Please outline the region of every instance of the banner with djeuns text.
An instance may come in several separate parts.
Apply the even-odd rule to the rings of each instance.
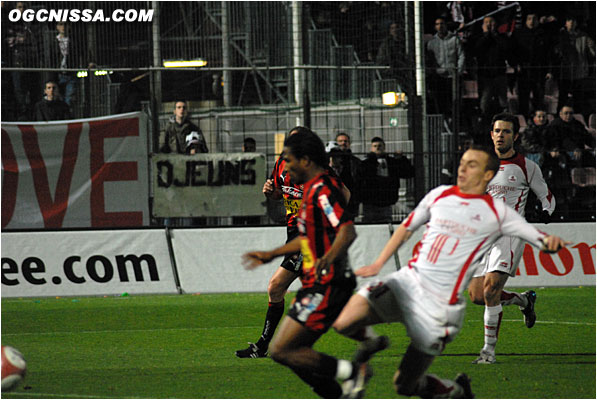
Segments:
[[[126,230],[74,231],[44,232],[22,232],[2,233],[2,297],[94,296],[103,295],[177,293],[177,288],[164,230]]]
[[[141,113],[130,113],[107,117],[65,121],[26,123],[1,123],[2,193],[1,197],[2,229],[76,228],[91,227],[126,227],[147,225],[149,221],[148,198],[148,151],[146,114]]]
[[[245,216],[265,214],[265,199],[262,192],[266,171],[265,155],[255,153],[218,153],[212,154],[183,155],[177,154],[157,154],[152,156],[154,197],[153,214],[158,217]]]

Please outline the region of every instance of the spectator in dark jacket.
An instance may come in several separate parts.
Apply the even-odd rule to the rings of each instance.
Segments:
[[[542,107],[535,110],[532,118],[528,121],[527,126],[521,135],[521,150],[524,155],[541,166],[543,161],[543,153],[546,151],[545,144],[549,137],[547,117],[547,112]]]
[[[56,22],[56,30],[49,30],[45,37],[44,53],[45,57],[45,65],[49,68],[75,68],[94,67],[93,63],[87,64],[83,61],[85,45],[79,36],[71,32],[72,26],[64,22]],[[72,107],[75,95],[77,83],[76,72],[70,71],[60,71],[55,77],[60,87],[65,102]]]
[[[200,128],[191,122],[188,116],[188,106],[186,101],[176,101],[175,104],[174,114],[170,119],[168,123],[163,137],[160,141],[160,152],[165,153],[175,152],[181,154],[209,153],[204,136]]]
[[[558,220],[568,218],[570,204],[572,200],[572,191],[573,187],[570,175],[570,165],[571,161],[567,153],[559,151],[558,147],[553,147],[546,152],[543,164],[541,168],[546,182],[557,202],[557,207],[551,219]]]
[[[561,29],[559,37],[559,42],[556,48],[557,54],[559,57],[560,65],[558,72],[559,77],[558,82],[559,93],[558,98],[558,110],[564,105],[570,103],[569,96],[572,95],[572,104],[575,109],[584,114],[588,114],[587,105],[589,99],[582,96],[585,91],[590,92],[588,87],[584,85],[591,84],[594,98],[595,81],[590,79],[591,75],[591,65],[595,63],[596,50],[595,45],[595,41],[589,37],[586,33],[577,30],[577,20],[573,17],[568,17],[565,23],[565,27]]]
[[[379,137],[374,137],[371,142],[371,152],[361,164],[358,181],[360,190],[360,198],[363,204],[363,222],[371,223],[376,222],[392,222],[392,206],[398,201],[398,192],[400,185],[400,178],[412,178],[414,175],[414,168],[408,159],[400,153],[396,153],[396,157],[391,156],[385,152],[385,142]]]
[[[71,114],[68,105],[61,99],[58,84],[54,81],[51,80],[46,82],[44,92],[45,97],[36,104],[34,109],[35,121],[45,121],[64,120],[71,119]]]
[[[350,190],[351,194],[347,209],[354,216],[358,215],[358,209],[360,201],[359,197],[360,193],[357,181],[361,160],[352,153],[350,136],[344,132],[339,132],[336,136],[337,150],[338,154],[334,154],[335,158],[334,162],[341,164],[340,168],[343,175],[339,175],[346,187]]]
[[[543,105],[545,80],[551,78],[550,64],[553,44],[549,42],[545,31],[539,27],[539,20],[536,14],[531,13],[526,16],[526,23],[522,29],[514,31],[512,37],[518,61],[518,92],[519,106],[518,113],[524,115],[529,115],[529,105],[530,93],[533,93],[532,104],[533,102],[533,111],[539,109],[543,109]]]
[[[28,68],[38,66],[38,55],[37,36],[34,34],[31,23],[21,19],[15,22],[5,21],[6,25],[2,27],[5,35],[2,39],[3,41],[3,55],[7,55],[7,60],[3,60],[9,67],[18,68]],[[14,96],[16,115],[19,119],[27,119],[31,116],[28,114],[31,105],[35,101],[34,92],[38,89],[34,89],[38,83],[33,73],[19,70],[10,72]],[[14,7],[22,13],[26,11],[28,7],[24,1],[17,1]]]
[[[550,148],[557,148],[561,151],[572,153],[578,149],[582,150],[586,147],[595,149],[595,138],[585,129],[584,125],[573,117],[575,111],[571,106],[565,105],[559,110],[559,115],[549,126],[549,135],[548,144]],[[571,158],[573,154],[569,154]]]
[[[516,64],[514,54],[510,39],[506,35],[498,33],[496,29],[496,21],[492,16],[484,18],[482,28],[483,34],[475,40],[474,51],[478,66],[478,77],[480,104],[481,110],[485,116],[493,113],[490,108],[493,97],[497,98],[501,110],[506,110],[508,106],[507,99],[507,95],[506,60],[511,66]]]

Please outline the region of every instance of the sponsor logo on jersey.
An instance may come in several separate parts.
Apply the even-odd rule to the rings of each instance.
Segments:
[[[512,175],[511,174],[508,178],[508,181],[511,182],[516,182],[517,180],[516,176]]]
[[[476,214],[475,216],[471,217],[471,220],[474,221],[479,222],[481,221],[481,217],[480,214]]]
[[[444,232],[452,233],[458,236],[464,236],[468,234],[477,234],[477,229],[460,223],[452,220],[439,218],[432,218],[431,223],[436,224],[438,229]]]
[[[318,198],[320,205],[322,208],[324,213],[327,217],[328,220],[333,227],[337,227],[339,223],[339,220],[335,213],[333,208],[329,202],[328,198],[325,194],[321,194]]]
[[[297,198],[302,198],[303,193],[302,190],[302,185],[300,190],[292,186],[282,186],[282,190],[283,194]]]
[[[297,215],[299,212],[301,206],[302,200],[300,199],[296,200],[292,200],[284,198],[284,205],[286,209],[286,213],[288,214]]]

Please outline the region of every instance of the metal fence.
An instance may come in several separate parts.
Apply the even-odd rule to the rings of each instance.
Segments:
[[[15,25],[7,22],[6,13],[15,3],[2,2],[2,120],[31,120],[32,106],[43,97],[43,83],[47,78],[70,76],[75,90],[71,104],[73,117],[90,117],[144,109],[152,116],[154,150],[159,132],[172,112],[172,102],[179,99],[189,100],[213,151],[238,151],[245,136],[257,139],[258,150],[268,154],[269,169],[276,155],[274,133],[283,133],[293,126],[310,121],[310,126],[327,141],[341,130],[351,134],[354,153],[365,155],[373,136],[384,137],[389,151],[402,150],[419,163],[417,179],[404,182],[401,197],[413,203],[414,199],[442,180],[441,169],[456,158],[456,133],[481,134],[489,131],[479,115],[474,62],[466,62],[471,74],[462,83],[462,94],[455,97],[462,112],[462,124],[456,116],[448,127],[442,116],[425,116],[425,110],[435,112],[432,101],[421,105],[426,93],[415,93],[415,54],[424,51],[424,41],[415,49],[415,29],[425,29],[427,41],[431,36],[433,19],[426,18],[422,26],[416,26],[414,2],[156,2],[152,1],[96,2],[41,1],[28,4],[33,9],[102,9],[107,16],[117,9],[154,10],[153,22],[135,22],[69,23],[67,28],[71,48],[66,69],[56,42],[57,23],[34,22]],[[164,60],[201,59],[207,62],[206,67],[184,70],[163,69]],[[404,107],[384,108],[381,104],[381,94],[388,91],[405,92],[408,100]],[[566,7],[580,15],[595,5],[583,2],[571,2]],[[440,14],[427,1],[423,8],[432,17]],[[583,85],[589,93],[594,93],[594,59],[591,84]],[[509,91],[509,107],[516,103],[513,86]],[[556,91],[545,96],[553,108]],[[23,42],[14,41],[20,28]],[[594,111],[594,95],[588,109]]]

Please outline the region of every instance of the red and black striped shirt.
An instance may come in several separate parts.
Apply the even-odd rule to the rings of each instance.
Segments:
[[[346,210],[347,203],[342,192],[342,184],[339,178],[324,172],[305,184],[302,206],[298,219],[298,227],[301,240],[301,250],[303,257],[303,273],[301,277],[303,287],[311,287],[315,282],[315,271],[313,267],[316,261],[328,251],[334,241],[341,226],[353,223],[350,214]],[[326,275],[320,277],[318,282],[324,284],[353,279],[353,274],[348,262],[348,258],[345,254],[344,257],[337,260],[330,266]]]
[[[285,162],[282,156],[280,156],[274,166],[270,179],[273,179],[274,183],[274,188],[282,191],[284,205],[286,210],[286,220],[288,228],[294,228],[297,224],[297,215],[300,209],[303,196],[303,189],[304,185],[297,185],[292,182],[290,176],[283,166],[285,166]]]

